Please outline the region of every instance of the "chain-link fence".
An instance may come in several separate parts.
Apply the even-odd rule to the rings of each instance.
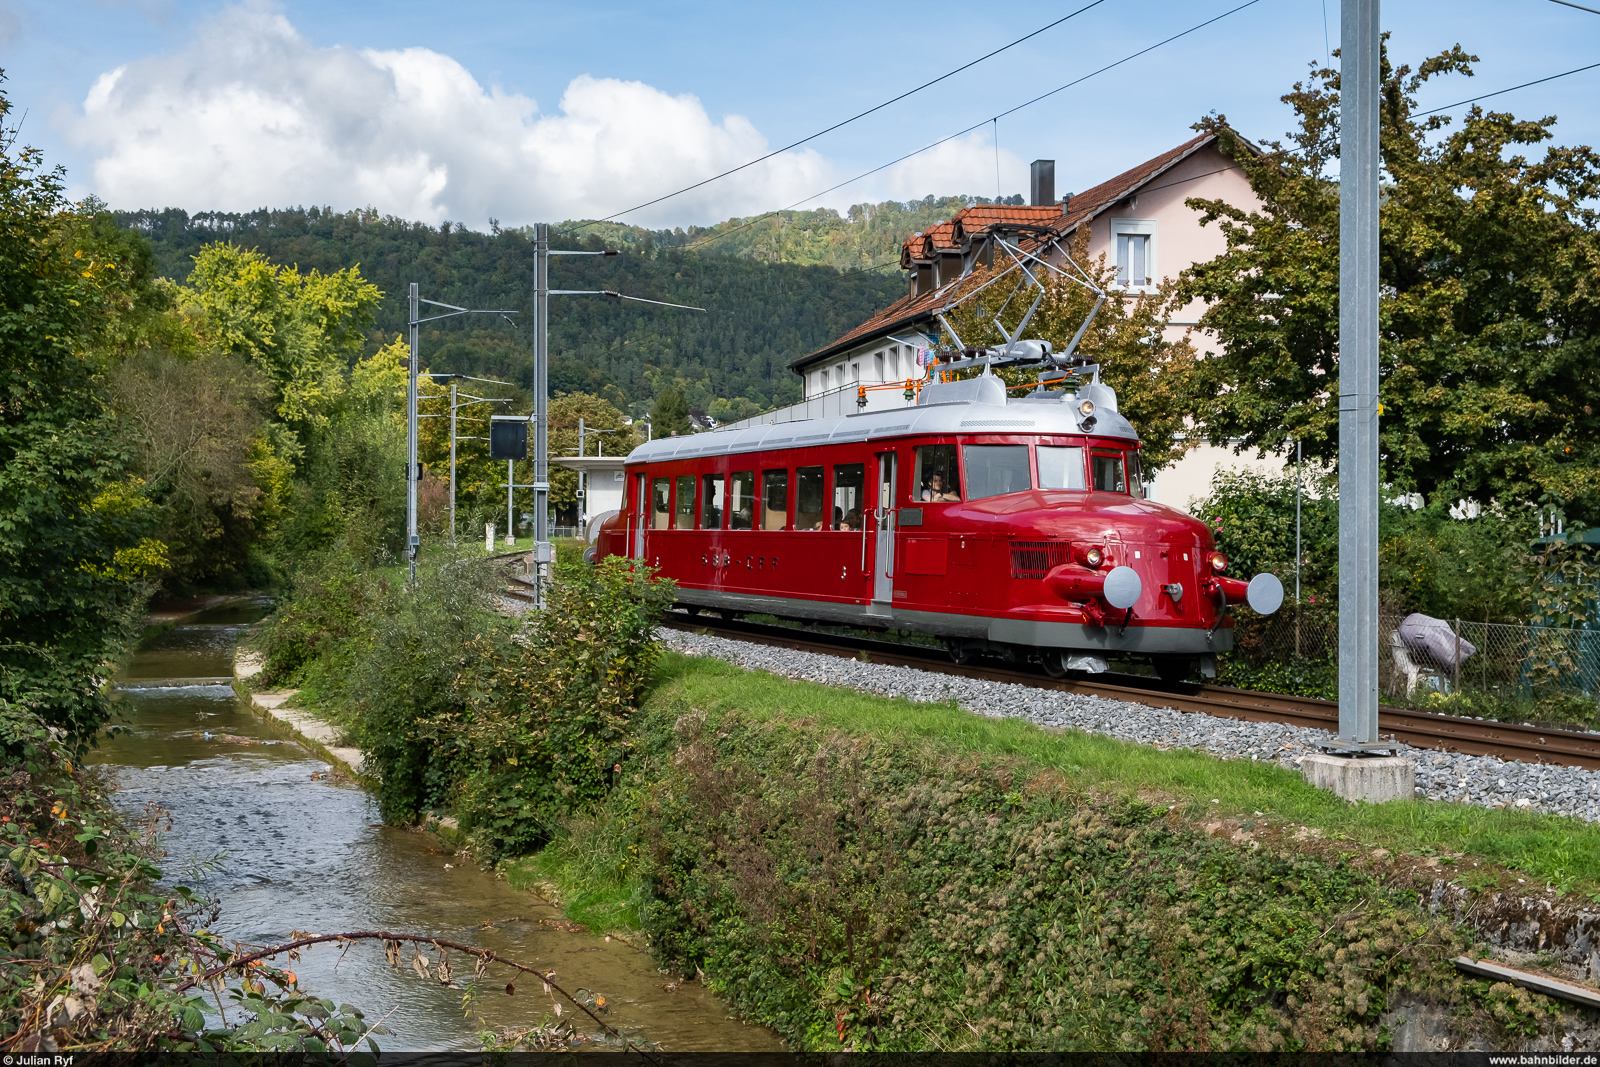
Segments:
[[[1584,724],[1600,718],[1600,630],[1547,627],[1525,623],[1443,619],[1430,652],[1415,641],[1408,644],[1399,637],[1404,614],[1381,613],[1372,640],[1377,643],[1380,695],[1383,702],[1422,704],[1500,718],[1533,716]],[[1241,687],[1337,699],[1338,613],[1331,605],[1286,603],[1278,613],[1264,617],[1240,610],[1235,632],[1235,650],[1219,662],[1219,682]]]

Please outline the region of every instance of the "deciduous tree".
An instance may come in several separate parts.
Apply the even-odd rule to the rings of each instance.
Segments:
[[[1595,204],[1600,192],[1600,155],[1587,147],[1537,147],[1553,138],[1554,116],[1528,120],[1474,106],[1461,121],[1417,112],[1416,96],[1423,83],[1450,74],[1471,75],[1475,58],[1457,46],[1413,68],[1383,59],[1381,107],[1382,181],[1380,273],[1381,446],[1384,478],[1397,489],[1512,506],[1558,497],[1580,518],[1600,519],[1600,417],[1593,398],[1600,392],[1600,241]],[[1195,415],[1209,437],[1239,441],[1239,448],[1282,452],[1289,437],[1303,440],[1307,457],[1332,465],[1337,452],[1339,185],[1329,174],[1338,154],[1339,84],[1337,71],[1318,69],[1284,97],[1300,119],[1287,144],[1246,145],[1220,115],[1199,122],[1244,169],[1261,204],[1252,211],[1220,200],[1189,200],[1227,239],[1227,252],[1184,273],[1179,296],[1203,298],[1209,304],[1199,324],[1217,342],[1199,363]]]

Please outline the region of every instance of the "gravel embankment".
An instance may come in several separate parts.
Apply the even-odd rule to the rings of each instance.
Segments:
[[[1046,727],[1073,728],[1160,748],[1194,748],[1223,757],[1275,762],[1293,771],[1327,733],[1281,724],[1247,722],[1008,683],[977,680],[906,667],[896,667],[671,630],[661,630],[664,643],[682,653],[715,657],[745,668],[892,697],[936,703],[954,700],[962,709],[990,717],[1021,717]],[[1600,772],[1506,761],[1493,757],[1439,752],[1400,745],[1401,754],[1416,762],[1417,795],[1428,799],[1460,801],[1484,806],[1533,808],[1593,821],[1600,819]]]

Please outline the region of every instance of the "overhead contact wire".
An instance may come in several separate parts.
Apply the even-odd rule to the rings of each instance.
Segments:
[[[659,203],[736,173],[810,142],[891,105],[986,61],[1099,5],[1106,0],[1093,0],[1084,6],[1032,32],[963,65],[831,126],[738,166],[667,194],[593,221],[606,222]]]
[[[1261,0],[1247,0],[1247,2],[1138,51],[990,118],[985,119],[959,131],[794,203],[761,216],[739,226],[684,246],[685,250],[708,244],[779,214],[795,208],[962,136],[1084,82],[1256,4]]]

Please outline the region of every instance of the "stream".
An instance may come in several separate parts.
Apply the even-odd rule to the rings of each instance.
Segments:
[[[556,970],[556,981],[569,990],[588,988],[608,998],[610,1026],[669,1051],[779,1052],[784,1046],[770,1031],[733,1020],[713,994],[694,982],[671,988],[649,955],[624,943],[540,924],[560,916],[555,908],[443,849],[434,836],[382,825],[375,800],[357,785],[326,773],[329,766],[286,738],[280,727],[241,702],[230,687],[234,644],[241,630],[266,613],[266,603],[246,601],[203,612],[147,642],[117,680],[123,732],[102,742],[92,761],[109,767],[118,788],[113,801],[134,820],[152,803],[169,812],[173,828],[164,836],[166,883],[186,885],[222,905],[214,930],[230,938],[256,944],[286,941],[297,931],[324,933],[366,929],[419,932],[481,946],[533,967]],[[464,991],[390,969],[375,941],[356,945],[342,956],[334,945],[306,948],[299,963],[277,962],[296,971],[301,988],[339,1003],[352,1003],[391,1032],[376,1039],[383,1050],[474,1050],[480,1030],[541,1024],[552,1016],[552,1001],[528,975],[510,997],[503,992],[507,969],[492,967],[483,997],[464,1007]],[[456,958],[456,973],[470,978],[472,962]]]

